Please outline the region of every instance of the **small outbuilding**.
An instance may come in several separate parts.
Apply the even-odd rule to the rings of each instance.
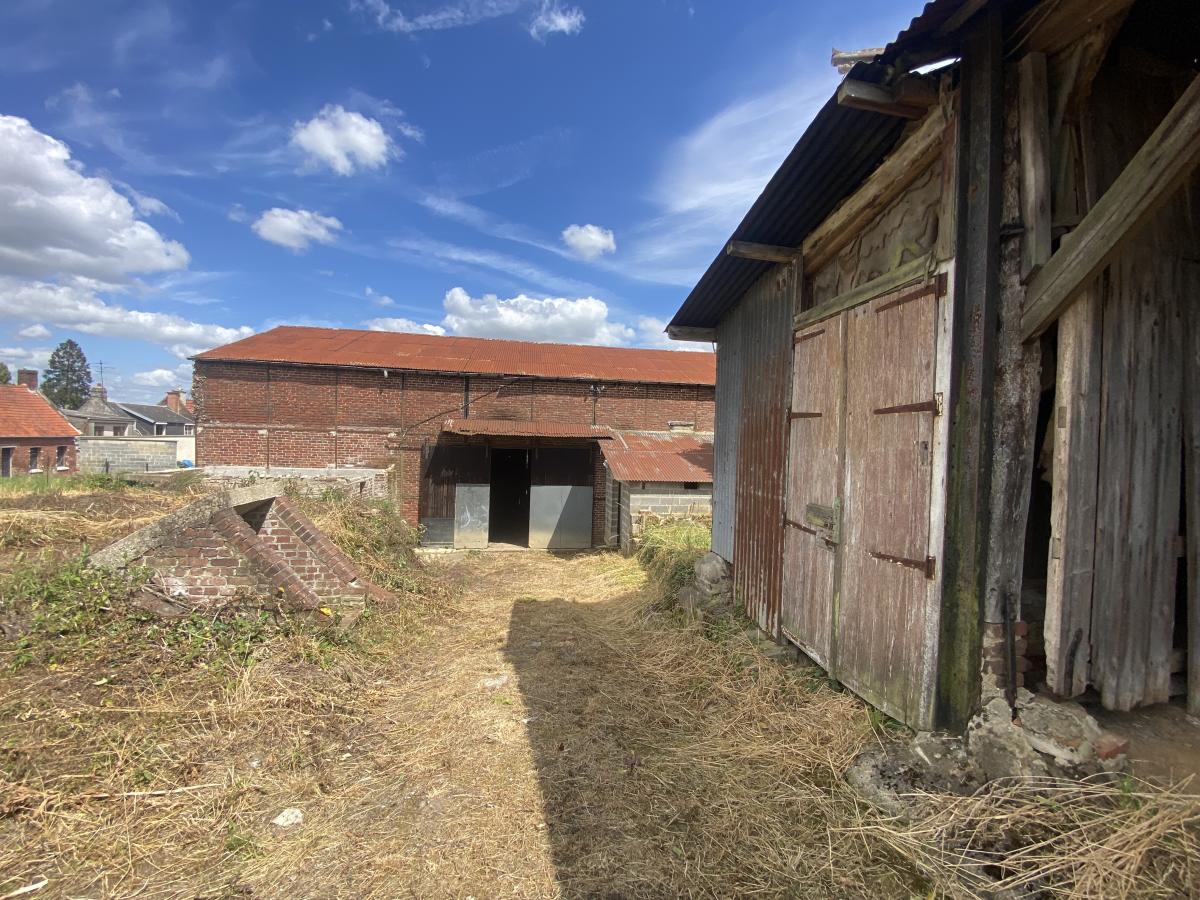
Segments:
[[[980,705],[1002,695],[1015,708],[1023,684],[1066,698],[1091,692],[1105,708],[1123,710],[1183,697],[1200,713],[1200,197],[1195,176],[1200,149],[1200,10],[1185,0],[932,0],[890,45],[851,67],[668,326],[672,337],[718,343],[713,550],[731,564],[735,597],[770,636],[800,648],[841,682],[893,717],[919,729],[963,727]]]
[[[26,383],[0,385],[0,477],[7,478],[27,474],[67,475],[76,472],[76,439],[79,433],[47,399]],[[36,388],[36,372],[22,371],[20,375],[27,382],[31,375]]]
[[[711,516],[713,452],[712,434],[662,433],[624,433],[602,443],[601,448],[607,472],[607,493],[610,503],[607,524],[608,542],[627,552],[636,544],[646,517],[669,518],[689,517],[704,518]]]

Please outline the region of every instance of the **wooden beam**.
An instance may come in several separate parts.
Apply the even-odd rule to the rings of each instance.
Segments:
[[[805,259],[805,272],[813,276],[858,236],[860,232],[921,176],[940,154],[945,124],[945,118],[940,105],[932,108],[916,130],[870,175],[859,189],[836,208],[803,242],[802,249]]]
[[[983,599],[988,568],[992,465],[992,402],[998,316],[1001,207],[1003,74],[1003,24],[1000,6],[991,3],[972,21],[977,23],[963,40],[957,162],[958,231],[949,355],[948,429],[944,553],[941,575],[941,608],[938,631],[937,718],[939,726],[962,731],[980,703]]]
[[[678,341],[709,342],[715,342],[717,338],[717,330],[713,328],[668,325],[666,331],[670,339]]]
[[[919,258],[911,261],[811,309],[798,314],[793,319],[794,329],[798,330],[903,286],[927,279],[932,267],[932,254],[927,254]]]
[[[1187,586],[1187,606],[1188,712],[1194,716],[1200,716],[1200,261],[1183,261],[1180,299],[1184,314],[1183,412],[1185,488],[1185,532]]]
[[[1031,281],[1022,322],[1023,339],[1038,337],[1102,271],[1120,251],[1128,239],[1140,229],[1200,163],[1200,76],[1197,76],[1127,166],[1072,233],[1064,237],[1059,249]]]
[[[1052,249],[1051,194],[1049,169],[1051,150],[1050,146],[1047,74],[1046,57],[1039,53],[1030,53],[1018,63],[1018,93],[1021,171],[1020,197],[1023,227],[1020,278],[1025,284],[1050,258]]]
[[[798,248],[794,248],[734,240],[730,240],[726,247],[726,255],[755,260],[778,263],[791,263],[800,252]]]
[[[912,119],[922,118],[931,105],[937,102],[937,91],[925,79],[918,77],[905,78],[892,86],[847,79],[839,86],[837,96],[838,104],[847,107]]]
[[[1010,42],[1011,52],[1031,51],[1051,55],[1069,46],[1093,29],[1114,17],[1127,12],[1134,0],[1058,0],[1058,3],[1039,3],[1018,23],[1014,36]]]

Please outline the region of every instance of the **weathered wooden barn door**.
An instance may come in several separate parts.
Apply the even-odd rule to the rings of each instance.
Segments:
[[[937,283],[932,282],[887,294],[846,313],[846,459],[842,538],[842,579],[837,617],[837,675],[845,684],[895,718],[915,725],[927,724],[931,711],[936,631],[931,621],[936,563],[929,544],[934,422],[941,409],[935,383],[937,337]]]
[[[935,420],[942,410],[936,384],[939,297],[945,293],[941,277],[892,291],[799,330],[795,338],[786,515],[786,550],[781,618],[785,634],[853,690],[895,718],[917,727],[930,727],[936,659],[937,563],[930,539],[935,447]]]
[[[799,332],[795,337],[786,510],[784,589],[781,607],[781,625],[785,635],[828,669],[832,661],[833,616],[839,512],[843,464],[841,447],[844,360],[843,317],[838,316]]]

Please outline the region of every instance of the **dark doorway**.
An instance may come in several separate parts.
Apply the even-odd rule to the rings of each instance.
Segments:
[[[0,448],[0,477],[7,478],[12,476],[12,461],[14,448],[10,447]]]
[[[489,541],[527,546],[529,537],[530,487],[530,454],[528,450],[494,449],[491,455],[491,482],[489,520]]]

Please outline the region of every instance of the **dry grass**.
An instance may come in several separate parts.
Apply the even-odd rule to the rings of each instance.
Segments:
[[[116,619],[80,651],[26,665],[0,682],[0,896],[46,881],[33,897],[719,897],[742,896],[845,897],[967,896],[983,872],[1038,896],[1185,896],[1196,883],[1197,797],[1140,784],[1004,782],[973,798],[925,796],[927,815],[908,825],[883,819],[854,795],[840,777],[862,747],[886,739],[863,704],[813,672],[764,660],[734,617],[705,626],[684,622],[663,597],[678,568],[660,554],[651,580],[640,562],[609,554],[454,554],[416,565],[392,510],[327,497],[300,501],[337,542],[398,597],[370,607],[349,635],[314,630],[300,623],[194,619],[179,624]],[[286,806],[303,809],[304,823],[284,830],[270,821]]]

